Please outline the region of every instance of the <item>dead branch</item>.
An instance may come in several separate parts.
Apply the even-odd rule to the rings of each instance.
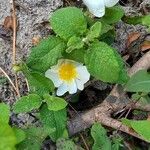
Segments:
[[[79,117],[79,115],[74,118],[68,122],[68,126],[69,134],[72,135],[73,135],[86,129],[90,127],[93,123],[98,121],[99,122],[102,124],[115,129],[122,131],[131,135],[138,138],[143,140],[137,133],[133,131],[128,127],[124,125],[119,121],[112,118],[111,119],[111,114],[116,111],[120,110],[124,108],[130,108],[130,106],[134,103],[128,99],[125,95],[125,91],[123,89],[120,85],[116,85],[110,93],[109,96],[107,96],[105,100],[95,108],[93,108],[90,110],[81,114]],[[146,69],[150,68],[150,51],[149,51],[138,61],[136,63],[128,72],[129,76],[131,76],[138,71],[142,69]],[[136,103],[134,107],[135,109],[150,110],[150,107],[143,107],[140,103]],[[113,102],[110,102],[111,99],[113,99]]]
[[[13,13],[12,11],[13,19],[13,54],[12,59],[13,65],[16,64],[16,43],[17,29],[17,22],[16,13],[15,2],[16,1],[12,0],[12,9]],[[19,88],[18,84],[18,80],[16,72],[14,75],[15,77],[15,85],[19,98],[20,96]]]

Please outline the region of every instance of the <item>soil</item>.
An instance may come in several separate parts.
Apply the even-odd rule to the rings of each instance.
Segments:
[[[34,38],[44,38],[53,33],[52,32],[49,23],[49,19],[52,13],[57,9],[64,6],[72,5],[80,7],[84,7],[81,0],[76,1],[66,0],[16,0],[17,25],[17,41],[16,45],[17,49],[17,58],[18,62],[21,60],[25,60],[29,53],[30,49],[33,45],[32,40]],[[10,0],[0,0],[0,61],[0,68],[1,66],[14,82],[14,74],[12,68],[12,29],[4,29],[4,21],[6,17],[12,15],[12,5]],[[109,93],[112,87],[113,86],[99,81],[95,81],[94,83],[89,86],[83,91],[79,95],[79,102],[76,104],[71,103],[75,109],[79,111],[83,111],[95,106],[103,100]],[[131,32],[139,32],[145,35],[146,31],[146,27],[139,25],[134,26],[126,24],[121,21],[116,25],[116,37],[115,41],[113,45],[118,51],[121,55],[126,49],[126,43],[128,36]],[[150,0],[142,0],[144,1],[136,0],[121,0],[120,3],[125,11],[125,14],[130,16],[141,15],[149,12]],[[11,105],[15,102],[17,98],[11,85],[7,81],[0,85],[0,100],[10,105]],[[33,115],[34,114],[21,114],[17,115],[13,114],[11,116],[11,123],[20,126],[27,124],[35,124],[37,123]],[[19,82],[19,88],[21,95],[25,95],[27,92],[27,86],[23,75],[19,74],[18,78]],[[44,149],[53,143],[45,141],[43,148]],[[0,71],[0,77],[4,76]]]

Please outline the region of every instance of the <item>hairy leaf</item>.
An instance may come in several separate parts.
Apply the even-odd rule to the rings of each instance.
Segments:
[[[136,121],[134,120],[122,119],[123,123],[132,128],[142,137],[147,141],[150,142],[150,121],[148,120],[140,120]]]
[[[123,60],[122,59],[118,53],[111,47],[106,44],[107,43],[101,42],[94,42],[89,48],[86,54],[85,55],[85,63],[91,75],[98,79],[99,79],[105,82],[116,83],[123,83],[127,81],[127,74],[124,68]]]
[[[5,123],[7,124],[9,121],[10,114],[10,110],[9,106],[3,103],[0,103],[0,122]]]
[[[64,109],[67,105],[67,102],[62,98],[52,96],[48,95],[44,95],[44,98],[48,106],[48,109],[52,111],[56,111]]]
[[[41,110],[40,113],[40,118],[42,123],[45,127],[56,128],[56,131],[53,133],[49,135],[52,140],[55,141],[59,138],[62,137],[64,131],[66,127],[66,123],[67,119],[66,109],[58,110],[60,111],[51,111],[48,109],[46,105],[44,105]]]
[[[50,36],[50,37],[41,41],[40,44],[35,47],[31,49],[31,52],[29,56],[27,61],[27,65],[31,68],[37,71],[44,72],[49,69],[49,68],[57,63],[58,59],[62,57],[62,54],[65,49],[65,45],[58,37]]]
[[[121,20],[121,19],[124,15],[124,11],[121,7],[117,6],[113,6],[115,7],[107,8],[106,7],[106,11],[105,14],[101,20],[106,23],[108,24],[112,24],[116,23]]]
[[[127,91],[134,92],[150,92],[150,73],[149,73],[145,70],[141,70],[139,71],[133,75],[127,83],[125,87],[126,92]]]
[[[106,131],[99,123],[96,123],[92,126],[91,130],[91,134],[94,140],[94,144],[92,148],[92,150],[111,150],[111,142],[107,136],[107,132]]]
[[[84,43],[80,37],[72,36],[74,37],[71,37],[68,41],[67,46],[68,48],[66,50],[67,53],[69,53],[73,51],[74,50],[83,48],[84,44]]]
[[[56,144],[57,150],[84,150],[82,148],[76,145],[73,141],[68,139],[61,138],[57,140]]]
[[[15,145],[17,144],[17,141],[14,133],[12,129],[9,125],[1,123],[0,124],[0,150],[11,150],[15,149]]]
[[[49,79],[47,78],[43,75],[37,72],[33,72],[28,70],[29,69],[23,69],[23,73],[24,73],[28,81],[30,88],[30,93],[35,93],[41,96],[44,96],[42,95],[47,94],[54,91],[54,87],[55,89],[53,82]]]
[[[29,112],[34,109],[37,109],[41,106],[42,102],[42,101],[39,95],[35,94],[29,94],[28,96],[24,96],[19,99],[15,104],[13,109],[15,113],[22,113]]]
[[[87,50],[82,49],[78,49],[74,51],[73,51],[70,53],[64,53],[63,56],[64,58],[69,59],[82,63],[84,63],[84,55],[86,51]]]
[[[73,36],[79,36],[83,34],[86,31],[87,27],[87,23],[85,18],[81,10],[75,7],[65,7],[67,8],[62,8],[54,12],[51,18],[50,17],[50,22],[53,29],[55,33],[61,37],[62,38],[66,40]]]
[[[17,147],[18,150],[40,150],[42,145],[42,143],[47,136],[54,131],[52,130],[54,129],[50,129],[50,127],[48,131],[48,127],[46,131],[45,128],[39,127],[31,127],[27,129],[24,129],[24,131],[26,135],[26,139],[20,143]]]
[[[99,37],[101,33],[102,26],[101,22],[96,22],[90,29],[88,33],[87,32],[87,37],[86,37],[89,41],[93,41],[94,39]]]
[[[17,144],[18,144],[23,141],[26,137],[25,132],[22,130],[18,128],[14,127],[12,128],[14,133],[16,137]]]

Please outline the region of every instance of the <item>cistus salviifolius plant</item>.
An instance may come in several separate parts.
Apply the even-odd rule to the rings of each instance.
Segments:
[[[9,129],[11,133],[13,142],[9,147],[14,149],[14,145],[16,145],[17,149],[31,149],[38,150],[40,149],[45,138],[49,137],[54,142],[56,142],[57,149],[67,150],[70,148],[75,150],[80,148],[67,138],[69,137],[67,130],[67,107],[68,103],[64,98],[69,94],[74,94],[84,89],[85,84],[91,79],[101,80],[101,81],[114,84],[115,83],[123,85],[127,83],[126,88],[127,90],[132,89],[132,80],[129,80],[124,62],[116,49],[111,46],[113,44],[115,37],[115,29],[114,25],[124,16],[124,12],[120,6],[114,6],[119,0],[83,0],[83,1],[91,13],[98,18],[91,17],[91,15],[76,7],[71,7],[61,8],[55,11],[50,18],[50,24],[55,34],[49,35],[46,39],[41,40],[39,44],[31,48],[31,51],[26,61],[14,66],[14,70],[21,71],[24,75],[28,82],[30,91],[29,91],[28,95],[20,97],[13,106],[13,112],[17,114],[22,113],[36,112],[38,116],[34,116],[40,121],[40,126],[28,126],[24,129],[20,131],[12,129],[8,124],[8,112],[6,119],[5,127]],[[100,146],[102,146],[101,143],[109,149],[111,149],[111,141],[107,136],[104,128],[100,124],[96,123],[91,130],[91,134],[95,142],[93,146],[93,150]],[[17,136],[18,135],[23,138],[18,142]],[[146,74],[146,78],[150,77]]]

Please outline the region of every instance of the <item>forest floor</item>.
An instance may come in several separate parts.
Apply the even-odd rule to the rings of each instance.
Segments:
[[[16,59],[18,63],[21,60],[25,60],[29,53],[30,48],[33,46],[36,40],[44,38],[53,33],[49,24],[49,19],[52,13],[57,9],[61,7],[70,6],[85,7],[82,3],[82,1],[64,0],[16,0],[15,3],[17,22],[17,27],[16,50]],[[5,75],[8,75],[12,82],[15,83],[15,77],[13,69],[12,71],[13,63],[13,41],[12,20],[10,16],[12,16],[12,4],[10,0],[0,0],[0,67],[4,70],[0,74],[1,83],[0,84],[0,100],[12,106],[17,99],[17,95],[9,81],[4,79]],[[89,84],[79,95],[79,102],[71,105],[80,113],[82,111],[88,110],[101,103],[108,96],[114,85],[107,84],[100,81],[94,81]],[[146,34],[146,27],[141,25],[132,25],[126,24],[121,21],[116,25],[116,38],[113,46],[117,49],[120,54],[124,53],[126,49],[126,44],[129,40],[129,36],[132,33]],[[129,16],[133,16],[150,13],[150,0],[121,0],[120,3],[125,11],[125,14]],[[36,124],[35,120],[34,115],[30,114],[19,114],[17,115],[12,113],[11,118],[11,123],[20,127],[26,124]],[[20,95],[24,95],[28,92],[28,88],[27,83],[22,74],[20,73],[17,77],[17,83],[19,90]],[[132,141],[134,141],[137,146],[143,147],[142,150],[148,150],[148,144],[136,138]],[[145,118],[144,114],[138,115],[133,116],[132,112],[128,115],[133,118]],[[132,148],[132,143],[126,142],[127,149]],[[76,113],[70,108],[69,112],[73,117]],[[129,134],[123,134],[126,139],[128,139]],[[43,148],[45,150],[47,146],[48,148],[47,142]],[[119,132],[118,134],[122,134],[122,133]],[[4,71],[6,73],[4,76]],[[51,144],[51,149],[53,149]]]

